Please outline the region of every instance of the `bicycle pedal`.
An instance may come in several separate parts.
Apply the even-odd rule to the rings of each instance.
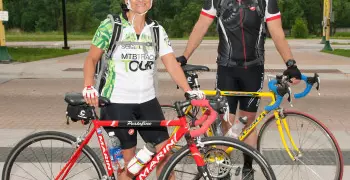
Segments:
[[[235,172],[235,176],[239,176],[241,171],[241,167],[238,167]]]

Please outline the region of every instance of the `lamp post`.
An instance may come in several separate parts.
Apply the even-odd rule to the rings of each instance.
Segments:
[[[8,21],[8,13],[7,11],[3,11],[3,0],[0,0],[0,63],[9,63],[11,60],[11,58],[8,52],[8,50],[6,46],[5,35],[5,27],[4,29],[3,21]]]
[[[325,36],[326,36],[325,40],[325,45],[323,49],[323,50],[332,51],[333,51],[330,44],[330,34],[331,28],[330,30],[331,20],[332,3],[332,0],[324,0],[324,6],[325,14],[325,18],[324,18],[326,22],[325,23]]]
[[[67,34],[66,21],[66,0],[62,0],[62,7],[63,19],[63,23],[64,39],[64,47],[61,48],[63,49],[71,49],[68,46],[67,38]]]
[[[323,16],[321,17],[323,17],[322,26],[322,37],[321,44],[325,44],[326,40],[326,20],[327,22],[326,17],[326,7],[325,9],[326,0],[324,0]]]

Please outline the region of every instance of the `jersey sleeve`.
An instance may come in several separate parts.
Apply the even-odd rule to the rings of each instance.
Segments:
[[[161,57],[167,54],[172,53],[173,53],[173,49],[171,45],[171,43],[167,34],[164,28],[160,25],[159,26],[159,56]]]
[[[216,0],[208,0],[204,0],[204,4],[201,12],[201,15],[203,15],[213,19],[215,18],[217,13],[216,6]],[[215,1],[215,3],[213,2]]]
[[[96,31],[92,41],[92,44],[101,49],[105,51],[107,51],[109,46],[109,43],[113,32],[113,27],[112,22],[108,19],[104,19],[106,20],[102,21],[100,25]]]
[[[266,0],[265,18],[265,20],[266,22],[273,21],[273,20],[281,18],[281,14],[279,8],[278,9],[278,4],[277,0]]]

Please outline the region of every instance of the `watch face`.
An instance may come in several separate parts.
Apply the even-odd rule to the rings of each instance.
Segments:
[[[287,63],[288,68],[289,67],[294,65],[295,63],[295,61],[293,60],[288,60]]]

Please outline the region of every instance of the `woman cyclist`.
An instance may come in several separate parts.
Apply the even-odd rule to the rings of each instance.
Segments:
[[[103,21],[97,30],[84,65],[84,87],[83,94],[87,103],[94,106],[98,106],[98,97],[99,95],[109,98],[112,104],[101,109],[101,119],[126,121],[135,120],[165,120],[159,103],[155,94],[154,80],[154,75],[157,71],[156,66],[156,58],[158,54],[173,80],[186,92],[203,99],[204,95],[201,91],[192,91],[189,86],[182,70],[180,66],[177,62],[167,35],[163,27],[152,20],[146,17],[147,12],[152,8],[152,0],[123,0],[127,8],[120,16],[122,33],[118,42],[122,42],[112,54],[111,60],[108,60],[108,71],[105,84],[100,95],[94,87],[94,78],[95,66],[103,54],[107,50],[113,32],[112,23],[109,19]],[[126,164],[134,157],[136,148],[137,140],[136,130],[137,130],[145,142],[150,142],[156,145],[157,153],[169,137],[166,127],[158,128],[142,128],[138,129],[116,128],[105,128],[107,132],[114,131],[116,136],[120,139],[123,152],[123,156]],[[133,44],[133,42],[142,42],[152,44],[152,35],[151,26],[159,26],[159,49],[157,53],[153,45],[146,46]],[[125,171],[118,175],[118,179],[130,179],[130,175]],[[160,173],[168,158],[160,163],[157,168],[157,177]]]

